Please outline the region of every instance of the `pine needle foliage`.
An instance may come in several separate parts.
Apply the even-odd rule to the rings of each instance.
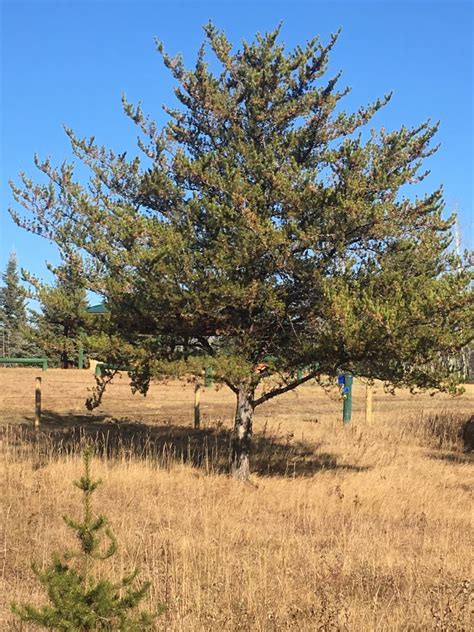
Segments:
[[[107,579],[96,579],[93,574],[94,562],[107,560],[117,552],[117,542],[104,515],[94,516],[92,508],[92,496],[102,481],[92,479],[90,471],[91,461],[91,451],[87,448],[84,453],[84,474],[73,484],[82,492],[83,514],[80,521],[65,515],[63,518],[67,526],[74,531],[79,542],[79,550],[53,554],[51,563],[45,570],[41,570],[35,562],[31,567],[46,591],[50,604],[42,607],[37,607],[27,604],[12,604],[12,610],[25,622],[35,623],[47,629],[68,632],[98,631],[109,632],[137,632],[154,629],[154,616],[146,612],[133,613],[150,588],[147,582],[137,588],[133,587],[138,574],[137,569],[117,582],[113,582]]]
[[[30,340],[30,327],[28,322],[26,305],[27,293],[21,284],[16,255],[13,251],[9,257],[5,270],[0,276],[0,348],[0,356],[3,352],[6,356],[19,357],[26,355],[35,355],[37,350]]]
[[[32,313],[32,322],[31,337],[37,345],[47,357],[51,358],[63,368],[68,368],[71,360],[76,360],[80,344],[84,341],[86,332],[90,330],[94,320],[87,312],[88,303],[86,295],[85,280],[82,272],[80,260],[70,254],[64,262],[58,267],[48,265],[48,269],[54,274],[55,279],[54,284],[50,285],[43,282],[38,278],[29,274],[25,274],[26,279],[33,289],[33,297],[38,301],[41,311]]]

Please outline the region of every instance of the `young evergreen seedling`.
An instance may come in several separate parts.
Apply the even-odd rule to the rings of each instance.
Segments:
[[[51,564],[43,572],[33,563],[33,569],[47,593],[50,604],[38,608],[28,604],[12,605],[13,612],[19,616],[22,621],[35,623],[47,629],[65,632],[101,631],[116,632],[137,632],[154,629],[154,616],[146,612],[133,612],[145,595],[149,587],[149,583],[145,583],[134,590],[133,585],[138,573],[137,569],[116,583],[106,579],[95,579],[92,573],[94,560],[103,561],[113,556],[117,550],[117,542],[108,525],[107,519],[101,515],[94,517],[91,505],[92,496],[102,481],[92,479],[90,474],[91,452],[88,448],[84,453],[84,475],[73,484],[83,492],[83,515],[81,520],[75,520],[67,516],[63,518],[68,527],[75,531],[79,542],[79,551],[67,551],[63,554],[53,553]],[[104,536],[108,542],[104,549],[103,543]]]

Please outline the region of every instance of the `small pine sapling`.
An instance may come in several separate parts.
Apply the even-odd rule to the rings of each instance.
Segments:
[[[94,561],[98,560],[103,561],[113,556],[117,550],[117,542],[104,516],[94,517],[91,504],[92,496],[102,481],[92,479],[90,474],[91,452],[88,448],[84,453],[84,475],[73,484],[83,492],[83,515],[81,520],[75,520],[67,516],[62,517],[69,528],[75,531],[80,544],[78,552],[67,551],[63,554],[53,553],[51,564],[43,571],[33,562],[33,570],[47,593],[50,604],[39,608],[26,604],[18,605],[13,603],[12,610],[25,622],[32,622],[47,629],[65,632],[81,631],[136,632],[154,629],[154,616],[146,612],[133,612],[148,591],[149,583],[145,583],[134,590],[133,585],[138,573],[137,569],[116,583],[106,579],[95,579],[91,572]],[[102,535],[109,542],[104,548]]]

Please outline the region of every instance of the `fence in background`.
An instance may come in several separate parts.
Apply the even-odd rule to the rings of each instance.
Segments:
[[[217,392],[212,388],[205,388],[205,383],[176,383],[171,388],[166,383],[152,384],[149,396],[131,395],[127,376],[117,377],[107,386],[102,405],[92,410],[86,408],[86,398],[91,397],[95,382],[92,373],[74,370],[50,370],[40,378],[34,370],[16,369],[3,371],[0,375],[0,418],[34,419],[35,426],[39,426],[42,418],[48,420],[68,416],[83,420],[102,418],[154,418],[158,421],[168,421],[176,416],[181,423],[186,422],[199,429],[201,422],[213,419],[231,419],[234,413],[235,398],[225,387]],[[340,418],[346,424],[351,420],[352,404],[352,379],[348,380],[346,375],[340,392],[335,391],[325,400],[329,413]],[[371,385],[365,385],[365,396],[359,391],[357,397],[358,412],[364,406],[364,417],[367,423],[373,422],[373,394]],[[298,389],[292,393],[296,396],[302,392]],[[319,406],[315,404],[315,416]],[[306,411],[309,402],[306,396]]]

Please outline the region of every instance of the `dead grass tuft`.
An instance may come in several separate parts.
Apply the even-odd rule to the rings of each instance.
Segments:
[[[462,413],[451,412],[448,408],[436,413],[422,414],[414,415],[407,420],[406,428],[412,437],[419,441],[420,445],[424,445],[440,449],[455,450],[462,450],[463,446],[462,437],[464,428],[470,416]]]

